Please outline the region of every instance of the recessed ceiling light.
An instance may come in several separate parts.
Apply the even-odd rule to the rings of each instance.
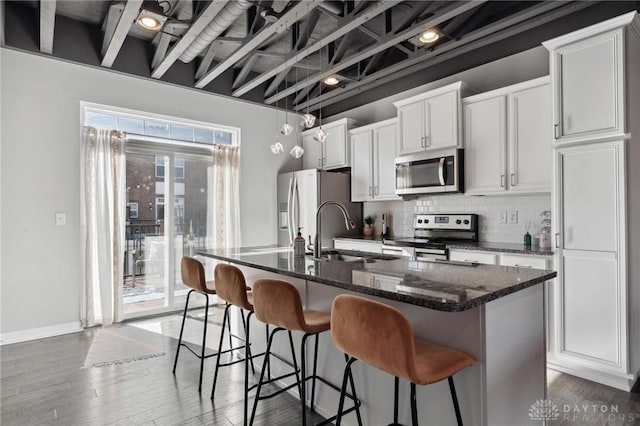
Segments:
[[[329,76],[331,77],[327,77],[324,81],[325,84],[331,86],[337,85],[340,81],[339,79],[333,76]]]
[[[142,7],[137,17],[135,23],[146,29],[157,31],[163,26],[167,19],[161,6],[156,2],[144,2]]]
[[[439,39],[440,35],[437,31],[433,29],[429,29],[420,34],[419,39],[420,42],[428,44],[433,43]]]

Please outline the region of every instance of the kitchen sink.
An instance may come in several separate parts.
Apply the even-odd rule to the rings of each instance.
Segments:
[[[319,260],[324,261],[358,262],[373,263],[379,260],[392,260],[400,258],[397,256],[369,253],[363,253],[355,251],[343,250],[324,250]]]

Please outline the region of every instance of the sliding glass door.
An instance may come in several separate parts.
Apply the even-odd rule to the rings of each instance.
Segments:
[[[212,163],[212,155],[191,153],[179,148],[156,147],[146,144],[138,147],[134,142],[127,152],[126,186],[127,196],[125,266],[123,301],[125,317],[139,316],[170,310],[183,305],[187,290],[182,284],[180,266],[183,255],[195,255],[196,250],[206,246],[209,191],[208,176]]]

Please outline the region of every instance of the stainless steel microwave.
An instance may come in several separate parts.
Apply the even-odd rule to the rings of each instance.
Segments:
[[[396,158],[395,163],[396,195],[412,195],[440,193],[464,192],[464,178],[463,165],[464,157],[462,148],[428,152],[424,152]]]

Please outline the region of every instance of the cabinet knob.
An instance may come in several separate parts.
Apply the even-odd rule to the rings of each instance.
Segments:
[[[555,236],[555,248],[559,248],[559,233],[556,233]]]
[[[500,178],[500,185],[503,189],[505,186],[505,176],[503,173]]]
[[[515,175],[513,172],[511,175],[511,180],[510,178],[511,182],[510,181],[511,185],[512,186],[516,186],[515,179]]]
[[[559,132],[559,124],[554,124],[554,138],[557,140],[559,137],[558,130]]]

